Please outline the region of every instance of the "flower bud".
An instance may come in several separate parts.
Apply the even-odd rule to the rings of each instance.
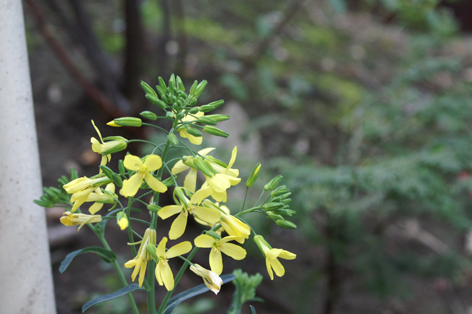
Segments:
[[[277,187],[278,184],[283,177],[284,176],[278,175],[267,183],[264,187],[264,189],[265,191],[272,190]]]
[[[121,117],[123,118],[118,118],[108,123],[107,124],[107,125],[114,126],[120,126],[137,127],[141,127],[142,125],[142,121],[140,118],[130,117]]]
[[[268,211],[272,211],[282,207],[284,206],[284,204],[279,202],[273,202],[266,204],[262,207]]]
[[[175,75],[173,74],[171,74],[171,76],[169,80],[168,88],[172,94],[173,93],[174,93],[175,88],[176,90],[175,79]]]
[[[219,101],[215,101],[208,104],[209,105],[214,106],[212,107],[217,108],[220,107],[223,103],[224,105],[224,100],[217,100]]]
[[[185,87],[180,77],[178,75],[176,81],[177,85],[177,88],[178,86],[179,90],[184,92],[185,91]]]
[[[121,158],[118,163],[118,167],[120,175],[123,176],[125,175],[125,168],[123,162],[123,161]]]
[[[148,119],[153,120],[153,121],[157,119],[157,115],[154,113],[150,111],[144,111],[140,113],[141,116]]]
[[[207,115],[206,117],[211,119],[217,122],[225,121],[230,119],[230,116],[228,115],[219,114],[216,114],[212,115]]]
[[[215,173],[213,173],[209,167],[207,165],[202,159],[200,156],[193,158],[193,162],[196,167],[205,175],[209,177],[213,177]]]
[[[190,89],[190,94],[194,95],[193,94],[195,93],[198,82],[199,81],[195,80]]]
[[[166,114],[166,118],[169,119],[174,119],[174,113],[170,111],[169,110]]]
[[[205,232],[207,233],[206,234],[214,238],[214,239],[221,240],[221,236],[215,232],[210,230]]]
[[[122,187],[123,185],[123,183],[121,177],[117,174],[113,172],[113,181],[118,187]]]
[[[201,137],[202,136],[202,132],[199,130],[195,128],[191,127],[187,127],[186,129],[187,133],[191,134],[192,135],[197,137]]]
[[[203,116],[197,119],[197,123],[198,122],[205,125],[216,125],[217,123],[217,122],[207,117]]]
[[[203,112],[209,112],[215,109],[215,107],[211,105],[207,104],[208,105],[204,105],[200,107],[200,111]]]
[[[285,220],[277,220],[276,223],[279,226],[283,228],[290,229],[295,229],[298,227],[293,222]]]
[[[275,214],[272,212],[267,212],[267,214],[271,219],[275,221],[279,220],[283,220],[284,219],[281,215]]]
[[[201,81],[197,86],[194,94],[196,97],[199,97],[203,91],[206,86],[208,82],[205,80]]]
[[[175,134],[171,133],[170,132],[167,136],[168,141],[169,141],[172,146],[177,146],[179,142]]]
[[[255,183],[258,178],[260,172],[261,164],[262,163],[258,163],[252,172],[246,183],[246,185],[248,188],[252,187],[254,183]]]
[[[149,94],[157,98],[157,94],[156,93],[146,82],[142,81],[141,82],[141,86],[147,95],[148,94]]]
[[[203,132],[213,135],[222,137],[226,138],[230,135],[229,134],[216,127],[212,126],[205,126],[203,130]]]
[[[195,114],[199,112],[199,107],[195,107],[193,108],[188,112],[191,114]]]
[[[104,165],[100,165],[99,167],[108,178],[113,181],[113,171],[108,167]]]
[[[120,211],[117,215],[117,223],[120,227],[121,230],[125,230],[128,227],[129,223],[128,219],[125,213]]]

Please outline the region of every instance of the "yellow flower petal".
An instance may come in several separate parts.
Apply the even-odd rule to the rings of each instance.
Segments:
[[[186,165],[181,161],[183,160],[179,160],[173,167],[172,170],[172,174],[176,175],[177,174],[186,170],[190,168],[190,167]]]
[[[201,235],[194,239],[194,245],[200,248],[210,248],[212,247],[215,240],[214,238],[208,235]]]
[[[192,193],[195,192],[196,188],[197,174],[197,170],[193,168],[191,168],[189,172],[185,178],[184,183],[184,187],[191,191]]]
[[[231,168],[233,165],[236,159],[237,151],[237,147],[233,147],[235,148],[233,149],[231,158],[227,168]]]
[[[158,246],[156,250],[156,254],[159,258],[159,256],[164,256],[165,252],[166,252],[165,247],[166,249],[166,244],[168,240],[167,237],[163,237]]]
[[[140,158],[136,156],[128,154],[128,155],[125,156],[123,164],[125,167],[126,168],[133,171],[139,171],[144,165]]]
[[[178,205],[171,205],[161,208],[158,212],[158,216],[162,219],[166,219],[182,211],[182,206]]]
[[[210,258],[209,263],[210,261],[210,267],[212,271],[219,275],[221,274],[223,270],[223,266],[221,253],[219,250],[213,249],[212,249],[210,253]]]
[[[266,267],[269,275],[272,281],[274,278],[272,269],[269,259],[266,259]]]
[[[211,189],[209,188],[205,188],[207,189],[202,188],[194,193],[191,198],[190,201],[191,203],[199,205],[203,200],[204,199],[211,195]]]
[[[130,197],[135,195],[139,189],[142,183],[143,179],[139,174],[140,173],[136,173],[128,180],[124,180],[122,189],[120,190],[120,194],[124,196],[125,197]]]
[[[296,258],[296,254],[290,252],[285,250],[282,250],[282,251],[279,255],[278,257],[281,258],[288,260],[292,260]]]
[[[165,286],[168,291],[169,291],[173,290],[174,286],[174,279],[172,271],[169,265],[165,265],[167,266],[161,268],[161,276]]]
[[[145,174],[145,180],[148,185],[155,191],[161,193],[163,193],[167,191],[167,186],[153,176],[149,173],[149,172]]]
[[[159,285],[161,286],[163,285],[162,272],[163,265],[164,263],[159,262],[156,267],[155,271],[155,275],[156,279],[157,280]]]
[[[185,230],[187,223],[187,216],[189,216],[185,213],[181,212],[178,217],[174,220],[171,226],[169,233],[169,237],[172,241],[173,240],[180,238],[183,234]]]
[[[278,277],[282,277],[285,273],[285,269],[284,268],[278,259],[269,259],[269,262],[274,271]]]
[[[245,258],[247,253],[245,249],[239,246],[232,243],[223,243],[225,244],[221,244],[221,251],[225,254],[231,257],[236,260],[241,260]]]
[[[184,241],[172,247],[168,250],[166,254],[167,258],[171,258],[185,254],[189,252],[192,248],[192,244],[188,241]]]
[[[97,202],[93,204],[89,209],[89,211],[92,215],[99,211],[102,207],[103,207],[104,203],[97,203]]]
[[[222,214],[218,211],[210,208],[197,206],[192,209],[192,215],[202,220],[211,224],[213,224],[217,222],[220,218]]]
[[[148,156],[147,156],[144,162],[144,166],[148,168],[149,171],[154,171],[162,167],[162,161],[160,156],[156,155],[150,155]]]
[[[147,263],[148,262],[145,262],[141,264],[139,275],[139,287],[142,287],[142,285],[144,281],[146,273]]]

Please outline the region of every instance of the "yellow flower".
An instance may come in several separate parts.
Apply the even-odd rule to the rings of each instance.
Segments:
[[[192,248],[192,244],[188,241],[182,242],[172,247],[166,252],[166,244],[168,240],[165,236],[159,244],[156,250],[156,254],[158,258],[158,263],[155,270],[155,276],[160,286],[165,285],[166,289],[170,291],[174,289],[174,279],[172,271],[168,263],[168,259],[188,253]]]
[[[209,190],[205,190],[201,189],[193,194],[190,200],[186,199],[181,201],[182,205],[174,205],[166,206],[159,210],[158,214],[161,219],[166,219],[173,215],[180,213],[178,217],[174,221],[171,226],[169,233],[169,237],[171,240],[178,239],[184,233],[186,226],[189,213],[195,216],[194,217],[209,223],[212,225],[218,221],[221,215],[219,211],[211,208],[199,206],[203,199],[209,196]]]
[[[185,127],[182,127],[177,130],[180,131],[180,136],[184,138],[188,138],[191,143],[196,145],[200,145],[202,142],[202,137],[197,137],[192,135],[188,133]],[[203,112],[199,112],[193,115],[186,115],[182,120],[182,122],[187,122],[195,123],[196,120],[204,115],[204,113]]]
[[[95,202],[89,209],[90,214],[94,214],[97,212],[103,207],[104,203],[111,204],[112,204],[116,203],[116,199],[119,197],[114,193],[115,191],[115,186],[113,183],[109,183],[106,187],[104,191],[100,188],[95,189],[95,191],[89,194],[86,200],[86,202]]]
[[[101,222],[102,220],[101,215],[90,215],[78,213],[71,213],[70,211],[66,211],[60,219],[60,222],[66,226],[72,226],[79,225],[78,231],[86,224],[90,223],[94,223]]]
[[[277,276],[281,277],[285,274],[285,270],[283,266],[277,258],[282,258],[288,260],[292,260],[296,258],[296,254],[290,252],[282,249],[273,249],[266,241],[262,236],[259,235],[254,237],[254,240],[262,252],[266,259],[266,264],[267,270],[272,281],[274,279],[273,270]]]
[[[197,264],[192,264],[194,265],[190,266],[190,270],[192,271],[199,276],[201,276],[205,284],[211,291],[215,293],[215,296],[219,292],[223,283],[222,279],[215,273],[212,271],[208,270]]]
[[[117,223],[120,227],[121,230],[125,230],[128,227],[129,223],[128,219],[125,213],[123,212],[119,212],[117,215]]]
[[[129,180],[123,180],[123,187],[120,192],[120,194],[126,197],[130,197],[135,195],[139,189],[141,185],[143,180],[156,192],[163,193],[167,191],[167,187],[155,177],[150,173],[162,167],[162,161],[160,157],[156,155],[148,155],[143,163],[139,157],[132,155],[127,155],[124,160],[124,166],[129,170],[136,171],[136,173],[131,176]]]
[[[235,240],[242,244],[244,243],[244,239],[248,239],[251,232],[251,228],[236,217],[231,215],[222,213],[222,215],[219,222],[222,226],[225,231],[231,236],[235,237]]]
[[[136,243],[141,243],[136,257],[124,264],[125,268],[130,268],[135,267],[131,276],[133,282],[134,281],[139,272],[139,287],[143,287],[142,286],[145,276],[147,266],[147,262],[152,259],[152,256],[147,252],[146,247],[149,244],[156,245],[156,230],[147,228],[141,241]]]
[[[67,193],[73,194],[71,198],[71,202],[74,203],[71,211],[74,212],[85,202],[87,201],[89,194],[93,192],[98,187],[105,184],[109,183],[111,181],[107,177],[103,176],[93,179],[89,178],[85,177],[78,178],[70,182],[63,186]]]
[[[104,165],[111,160],[111,153],[118,152],[124,150],[127,146],[127,141],[125,138],[117,136],[110,141],[104,142],[100,132],[92,119],[92,123],[95,129],[99,136],[100,141],[93,137],[91,139],[92,146],[92,150],[97,153],[102,155],[101,165]]]
[[[211,227],[215,226],[214,225],[214,223],[210,223],[202,220],[197,217],[195,217],[195,221],[196,221],[200,224]],[[229,214],[230,214],[230,211],[228,207],[224,205],[220,206],[218,211],[221,212],[222,209],[224,213]],[[216,233],[221,236],[221,233],[225,230],[221,227],[218,229],[213,231]],[[210,208],[212,208],[211,206]],[[214,209],[216,209],[215,207]],[[221,217],[221,214],[220,215]]]
[[[187,170],[190,169],[189,173],[186,176],[184,182],[184,187],[193,193],[194,192],[196,191],[197,171],[197,169],[184,164],[182,160],[180,160],[173,166],[172,170],[172,174],[175,175],[179,173]],[[202,156],[205,156],[210,152],[216,148],[206,148],[204,149],[199,151],[198,154]],[[194,157],[190,156],[184,156],[184,158],[188,159],[192,159]]]
[[[211,248],[210,257],[209,256],[210,267],[212,271],[219,275],[222,273],[223,268],[222,257],[221,252],[222,252],[236,260],[243,260],[246,256],[246,250],[238,245],[232,243],[228,243],[229,241],[236,240],[237,237],[232,236],[228,236],[218,240],[210,236],[205,234],[199,236],[194,240],[195,246],[202,248]]]

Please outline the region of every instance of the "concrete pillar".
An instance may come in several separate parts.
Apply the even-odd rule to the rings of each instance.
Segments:
[[[21,0],[0,0],[0,312],[7,314],[52,314],[56,313],[50,258],[49,254],[45,210],[32,202],[42,194],[42,186],[31,90],[22,5]]]

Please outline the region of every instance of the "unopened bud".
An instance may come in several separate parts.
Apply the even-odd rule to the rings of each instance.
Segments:
[[[252,172],[246,183],[246,185],[248,188],[252,187],[254,183],[255,183],[258,178],[260,172],[261,164],[262,163],[258,163]]]
[[[206,117],[211,119],[217,122],[225,121],[230,119],[230,116],[228,115],[219,114],[216,114],[212,115],[207,115]]]
[[[208,82],[205,80],[201,81],[197,86],[194,94],[196,97],[199,97],[205,88]]]
[[[148,205],[147,208],[149,211],[154,212],[158,212],[161,208],[161,207],[157,205],[151,204],[152,205]]]
[[[278,184],[283,177],[284,176],[278,175],[267,183],[264,187],[264,189],[265,191],[272,190],[277,187]]]
[[[147,95],[148,94],[155,96],[157,99],[157,95],[156,93],[146,82],[142,81],[141,82],[141,86]]]
[[[150,111],[144,111],[140,113],[141,116],[148,119],[153,120],[153,121],[157,119],[157,115],[154,113]]]
[[[171,145],[173,146],[177,146],[179,142],[175,134],[171,133],[169,134],[168,134],[167,138]]]
[[[208,105],[204,105],[200,107],[200,111],[203,112],[209,112],[215,109],[215,107],[211,105],[207,104]]]
[[[129,223],[128,219],[125,213],[121,212],[120,211],[117,215],[117,223],[120,227],[121,230],[125,230],[128,227]]]
[[[192,135],[197,137],[201,137],[202,136],[202,132],[199,130],[195,128],[191,127],[187,127],[186,129],[187,133],[191,134]]]
[[[203,130],[203,132],[213,135],[222,137],[226,138],[230,135],[229,134],[216,127],[212,126],[205,126]]]
[[[217,123],[217,122],[207,117],[203,116],[197,119],[197,123],[198,122],[205,125],[216,125]]]
[[[276,223],[279,226],[283,228],[290,229],[296,229],[297,227],[297,225],[290,221],[284,220],[277,220]]]
[[[132,117],[121,117],[123,118],[118,118],[108,123],[107,124],[107,125],[114,126],[120,126],[137,127],[141,127],[142,125],[142,121],[140,118]]]
[[[208,104],[209,105],[214,106],[212,107],[217,108],[220,107],[223,103],[224,105],[224,100],[217,100],[219,101],[215,101]]]

